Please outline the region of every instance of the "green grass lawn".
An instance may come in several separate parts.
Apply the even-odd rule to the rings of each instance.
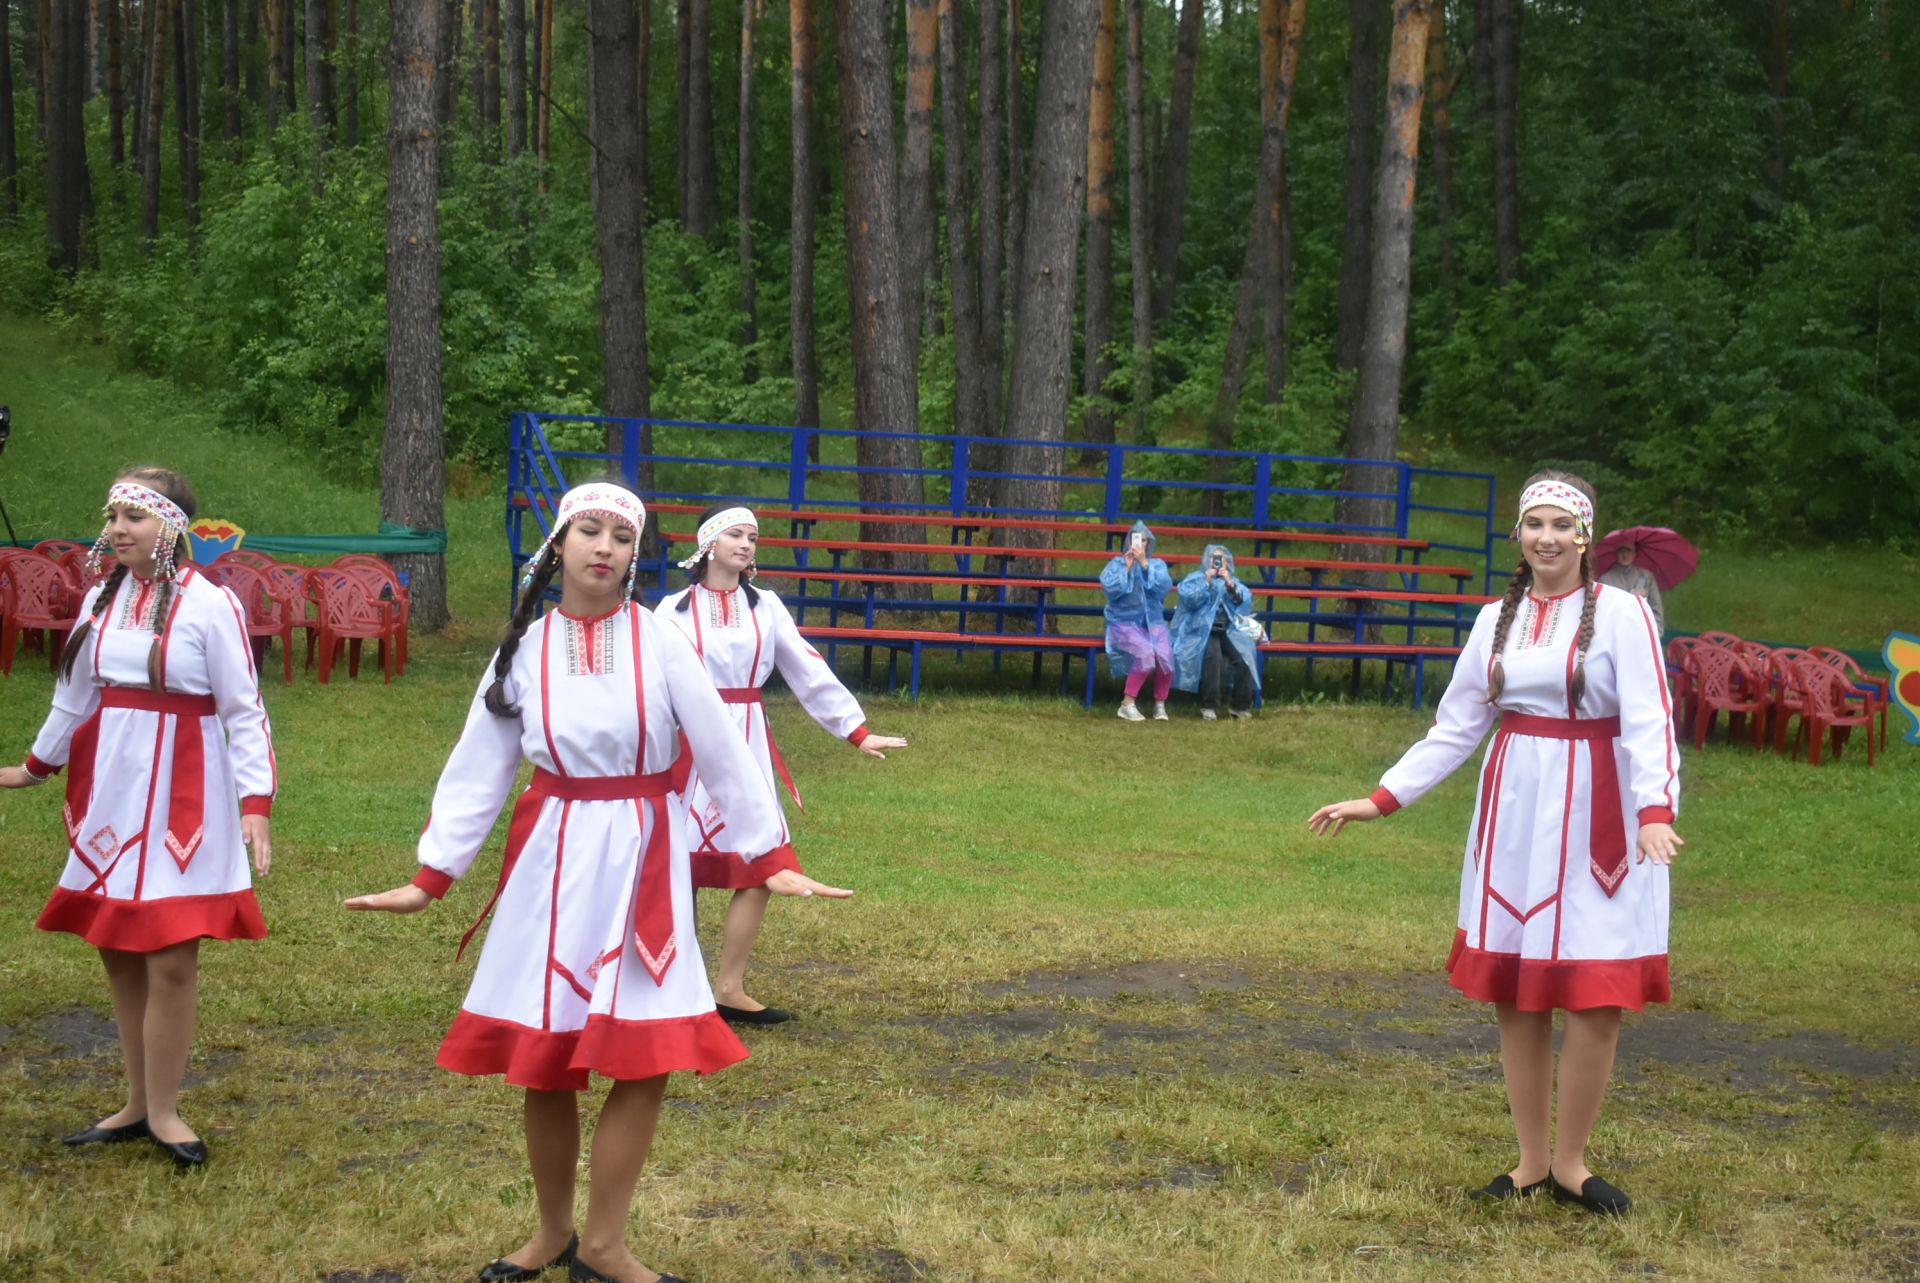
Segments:
[[[781,902],[772,909],[752,987],[803,1014],[795,1025],[750,1036],[754,1058],[712,1079],[676,1081],[637,1206],[632,1236],[645,1261],[701,1283],[813,1280],[1910,1279],[1920,1270],[1920,752],[1899,743],[1869,770],[1857,740],[1839,762],[1815,770],[1719,742],[1687,755],[1675,875],[1674,1005],[1631,1020],[1594,1164],[1641,1200],[1622,1223],[1594,1222],[1543,1203],[1469,1212],[1458,1195],[1511,1164],[1511,1139],[1487,1012],[1446,989],[1439,968],[1451,933],[1472,779],[1464,770],[1416,808],[1331,841],[1310,841],[1303,820],[1317,803],[1367,792],[1428,716],[1313,698],[1271,706],[1253,723],[1135,725],[1016,687],[866,697],[872,725],[913,741],[885,764],[841,745],[775,699],[783,749],[807,794],[795,837],[810,872],[860,894],[847,904]],[[455,621],[396,684],[267,687],[285,788],[275,816],[275,872],[260,887],[273,936],[207,947],[201,1028],[185,1110],[211,1140],[212,1164],[178,1178],[140,1146],[70,1154],[53,1139],[117,1106],[118,1062],[103,977],[91,951],[30,929],[63,861],[55,788],[0,797],[0,1276],[35,1280],[456,1280],[520,1241],[533,1222],[517,1092],[445,1074],[431,1064],[473,963],[455,963],[458,938],[492,890],[501,833],[462,886],[428,914],[407,919],[347,915],[344,896],[398,884],[503,607],[497,495],[450,505]],[[180,465],[222,515],[282,533],[372,529],[372,494],[352,482],[317,477],[269,438],[225,436],[164,387],[0,320],[0,384],[20,425],[0,485],[21,533],[89,531],[108,473],[134,458]],[[1703,562],[1696,600],[1750,613],[1714,622],[1772,637],[1766,601],[1865,645],[1886,622],[1892,575],[1913,573],[1875,551]],[[0,754],[24,753],[52,684],[42,658],[0,680]],[[708,944],[721,901],[703,898]]]

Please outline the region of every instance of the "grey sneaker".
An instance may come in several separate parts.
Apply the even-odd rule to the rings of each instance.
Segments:
[[[1200,716],[1203,721],[1213,722],[1218,720],[1216,711],[1208,707],[1201,710]]]
[[[1253,716],[1252,710],[1245,710],[1231,709],[1230,713],[1233,718],[1244,720],[1250,720]]]
[[[1161,701],[1156,701],[1154,707],[1153,720],[1159,720],[1164,721],[1169,719],[1165,703]]]
[[[1120,704],[1117,715],[1121,719],[1136,722],[1146,720],[1145,716],[1140,712],[1134,700],[1126,697]]]

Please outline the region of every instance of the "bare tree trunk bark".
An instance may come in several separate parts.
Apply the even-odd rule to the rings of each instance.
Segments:
[[[437,16],[437,51],[438,69],[435,84],[438,95],[436,114],[442,135],[442,147],[438,150],[443,184],[447,165],[445,142],[446,134],[453,123],[457,107],[459,37],[461,30],[461,0],[440,0]]]
[[[1375,241],[1364,346],[1354,402],[1343,449],[1348,458],[1392,463],[1396,454],[1402,374],[1405,358],[1419,137],[1430,21],[1441,0],[1395,0],[1390,53],[1387,123],[1375,198]],[[1344,471],[1335,520],[1343,526],[1371,528],[1376,534],[1394,531],[1395,502],[1361,495],[1390,491],[1391,469],[1351,463]],[[1386,550],[1377,544],[1348,549],[1348,556],[1358,560],[1386,560]]]
[[[200,219],[199,200],[200,182],[199,143],[200,125],[197,57],[198,25],[195,0],[172,0],[175,22],[173,44],[175,67],[177,144],[182,201],[190,240],[197,244]]]
[[[146,119],[151,91],[151,54],[155,44],[154,30],[159,4],[148,0],[140,5],[138,29],[134,34],[133,68],[131,78],[133,98],[132,105],[132,145],[135,165],[144,171],[144,149],[146,134]]]
[[[528,147],[528,64],[527,57],[528,29],[526,0],[503,0],[507,7],[505,20],[506,40],[507,156],[516,160]]]
[[[791,269],[789,307],[792,373],[795,386],[794,422],[797,426],[818,427],[820,420],[819,380],[815,333],[815,292],[816,215],[819,199],[819,171],[814,81],[814,66],[818,45],[815,0],[789,0],[791,77],[790,96],[791,173],[790,206]]]
[[[1522,248],[1520,229],[1517,133],[1517,29],[1519,0],[1493,0],[1492,65],[1494,96],[1494,145],[1496,246],[1499,280],[1503,285],[1519,279]]]
[[[758,0],[741,0],[739,107],[737,115],[737,174],[736,197],[737,247],[742,319],[743,381],[750,384],[759,381],[759,365],[755,349],[758,341],[756,306],[755,248],[752,221],[752,154],[753,148],[752,113],[754,68],[754,24],[759,6]]]
[[[685,223],[687,231],[702,238],[711,238],[717,226],[717,168],[711,74],[711,0],[691,0],[689,11],[688,149],[688,185]]]
[[[70,276],[79,268],[86,176],[84,109],[86,70],[87,15],[84,6],[69,3],[58,6],[48,17],[45,67],[47,172],[45,204],[51,266]]]
[[[345,108],[345,139],[348,147],[357,149],[361,140],[360,116],[359,49],[359,0],[345,0],[344,46],[346,62],[344,98]]]
[[[690,88],[691,82],[692,0],[676,0],[675,9],[676,56],[676,204],[677,218],[684,230],[689,221],[688,202],[690,183],[691,103]]]
[[[982,374],[981,329],[978,296],[978,266],[975,260],[968,158],[968,87],[956,0],[939,0],[937,13],[948,265],[955,372],[955,410],[953,430],[962,436],[980,436],[984,430],[986,403]]]
[[[305,68],[308,110],[323,149],[330,145],[337,118],[334,97],[334,75],[331,59],[333,44],[331,0],[305,0]]]
[[[555,0],[535,0],[539,15],[538,35],[537,106],[535,113],[535,138],[537,167],[539,175],[539,192],[543,196],[547,193],[548,171],[550,163],[550,127],[553,53],[552,49]]]
[[[295,0],[270,0],[279,11],[279,32],[278,61],[281,119],[290,118],[298,111],[295,65]]]
[[[1152,284],[1148,140],[1146,136],[1144,50],[1145,0],[1127,0],[1128,224],[1131,279],[1132,364],[1130,441],[1143,442],[1146,438],[1148,412],[1153,393],[1152,364]]]
[[[1447,316],[1451,318],[1457,310],[1457,255],[1453,223],[1452,174],[1451,97],[1458,77],[1449,65],[1444,3],[1434,5],[1431,18],[1428,57],[1428,87],[1436,220],[1440,244],[1440,268]]]
[[[109,163],[113,172],[123,170],[126,161],[125,130],[126,98],[124,72],[124,49],[125,41],[123,0],[109,0],[107,8],[107,77],[109,128]],[[0,39],[0,51],[4,51],[8,67],[0,73],[0,124],[5,124],[4,137],[0,137],[0,182],[8,172],[6,158],[13,153],[11,77],[11,51],[7,41]],[[0,36],[4,35],[5,16],[0,16]],[[114,185],[117,199],[121,192],[121,185],[116,181]]]
[[[837,8],[840,109],[846,180],[845,207],[855,411],[858,463],[866,468],[914,468],[922,464],[915,443],[873,435],[917,431],[917,397],[908,338],[919,318],[904,311],[890,51],[884,7],[862,0],[839,0]],[[869,511],[922,505],[925,491],[918,475],[861,473],[860,500]],[[924,542],[924,527],[881,523],[865,527],[869,538],[889,542]],[[865,565],[905,569],[924,565],[924,558],[899,559],[882,554],[861,559]]]
[[[167,63],[168,18],[166,0],[146,0],[151,10],[149,33],[151,41],[144,58],[146,66],[146,82],[144,118],[142,122],[141,155],[144,249],[150,256],[158,237],[161,190],[161,132],[164,114],[164,97]]]
[[[904,317],[912,321],[909,350],[916,386],[921,336],[933,256],[937,217],[932,203],[932,152],[937,24],[934,0],[905,0],[907,64],[900,171],[900,217],[902,259],[902,305]]]
[[[499,0],[473,0],[483,8],[482,39],[476,51],[481,69],[480,88],[476,113],[482,133],[482,156],[490,162],[496,162],[500,155],[501,99],[501,56]]]
[[[242,126],[241,108],[239,17],[239,0],[222,0],[222,61],[221,74],[224,134],[231,145],[230,156],[235,162],[241,158],[239,144]],[[116,66],[114,94],[119,95]],[[115,131],[117,136],[118,124],[116,120]]]
[[[444,462],[437,204],[440,136],[434,90],[438,20],[437,0],[393,0],[388,65],[389,75],[387,241],[387,406],[380,468],[382,519],[411,530],[444,531]],[[414,625],[432,632],[448,623],[445,559],[443,555],[403,554],[391,559],[409,577]]]
[[[1026,216],[1026,187],[1028,166],[1025,154],[1026,114],[1024,103],[1024,35],[1020,0],[1007,0],[1005,103],[1007,117],[1007,205],[1004,244],[1011,288],[1011,275],[1023,260],[1024,223]]]
[[[1185,203],[1188,184],[1192,111],[1197,81],[1197,63],[1204,7],[1203,0],[1184,0],[1178,28],[1166,138],[1162,151],[1157,186],[1153,262],[1157,277],[1154,287],[1152,317],[1155,325],[1165,325],[1175,305]]]
[[[1308,0],[1261,0],[1259,11],[1262,44],[1263,118],[1278,105],[1282,148],[1279,173],[1271,192],[1272,206],[1262,227],[1260,294],[1262,300],[1266,404],[1277,405],[1283,400],[1288,377],[1289,311],[1291,276],[1290,212],[1285,208],[1289,193],[1285,142],[1307,15]]]
[[[267,60],[266,46],[263,40],[264,8],[263,0],[247,0],[246,24],[243,43],[243,70],[244,90],[249,101],[264,114],[268,111],[264,72]],[[135,134],[137,146],[138,129]]]
[[[1114,439],[1114,405],[1104,386],[1113,369],[1110,348],[1113,340],[1114,140],[1117,0],[1097,0],[1098,16],[1090,92],[1087,168],[1085,294],[1083,322],[1082,394],[1089,399],[1083,429],[1086,441],[1110,444]]]
[[[981,376],[983,398],[981,434],[999,436],[1004,415],[1005,313],[1003,284],[1005,233],[1007,225],[1003,163],[1006,140],[1002,93],[1007,82],[1003,66],[1003,29],[995,0],[986,0],[979,7],[981,62],[979,73],[979,293]],[[998,455],[992,448],[975,449],[970,461],[974,476],[997,468]],[[971,485],[968,503],[979,508],[991,502],[992,486],[982,479]]]
[[[1047,443],[1063,441],[1070,387],[1079,223],[1084,209],[1090,85],[1099,14],[1096,0],[1052,0],[1044,6],[1028,206],[1016,292],[1015,337],[1005,436],[1026,441]],[[1015,477],[1003,482],[999,507],[1015,511],[1050,512],[1060,509],[1061,452],[1042,443],[1010,446],[1005,453]],[[1037,547],[1052,547],[1052,533],[1015,531],[1009,543]]]
[[[18,190],[19,163],[16,143],[14,106],[15,92],[12,69],[12,52],[10,28],[10,5],[0,0],[0,214],[9,219],[16,217],[19,209]],[[115,140],[117,144],[119,117],[115,114]]]
[[[1356,368],[1361,356],[1369,294],[1372,232],[1371,195],[1380,137],[1379,114],[1383,0],[1350,0],[1349,100],[1345,179],[1345,214],[1338,301],[1336,360],[1342,368]]]
[[[605,379],[605,413],[616,418],[647,418],[651,415],[644,270],[644,239],[638,75],[639,28],[635,0],[590,0],[590,132],[597,145],[594,152],[598,191],[595,213],[602,281],[600,308]],[[654,488],[651,430],[642,424],[639,429],[640,473],[635,482],[643,493]],[[609,426],[606,447],[610,453],[622,450],[622,430]]]

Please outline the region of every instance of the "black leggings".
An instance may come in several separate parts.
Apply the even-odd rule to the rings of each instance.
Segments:
[[[1223,683],[1223,658],[1232,671],[1231,707],[1236,711],[1248,711],[1252,708],[1254,693],[1254,676],[1250,666],[1227,637],[1224,629],[1215,629],[1209,633],[1204,653],[1199,696],[1204,709],[1218,709]]]

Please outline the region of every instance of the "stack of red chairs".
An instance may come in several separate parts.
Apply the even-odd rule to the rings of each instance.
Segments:
[[[1667,660],[1677,715],[1696,748],[1703,747],[1721,711],[1728,714],[1728,740],[1742,732],[1741,723],[1751,718],[1751,728],[1745,732],[1756,749],[1764,745],[1770,723],[1775,752],[1788,752],[1787,727],[1793,717],[1801,719],[1791,750],[1797,758],[1801,741],[1809,742],[1809,762],[1821,765],[1824,745],[1830,738],[1835,756],[1839,756],[1854,726],[1865,728],[1870,767],[1876,763],[1875,722],[1883,746],[1891,691],[1888,680],[1867,674],[1852,657],[1834,647],[1771,647],[1723,632],[1705,632],[1691,638],[1675,638],[1667,645]]]
[[[87,547],[62,540],[49,540],[29,549],[0,547],[0,674],[10,675],[17,648],[23,638],[46,651],[50,665],[57,665],[66,638],[77,625],[77,612],[85,590],[83,565]],[[70,556],[78,548],[79,560],[74,562]]]

